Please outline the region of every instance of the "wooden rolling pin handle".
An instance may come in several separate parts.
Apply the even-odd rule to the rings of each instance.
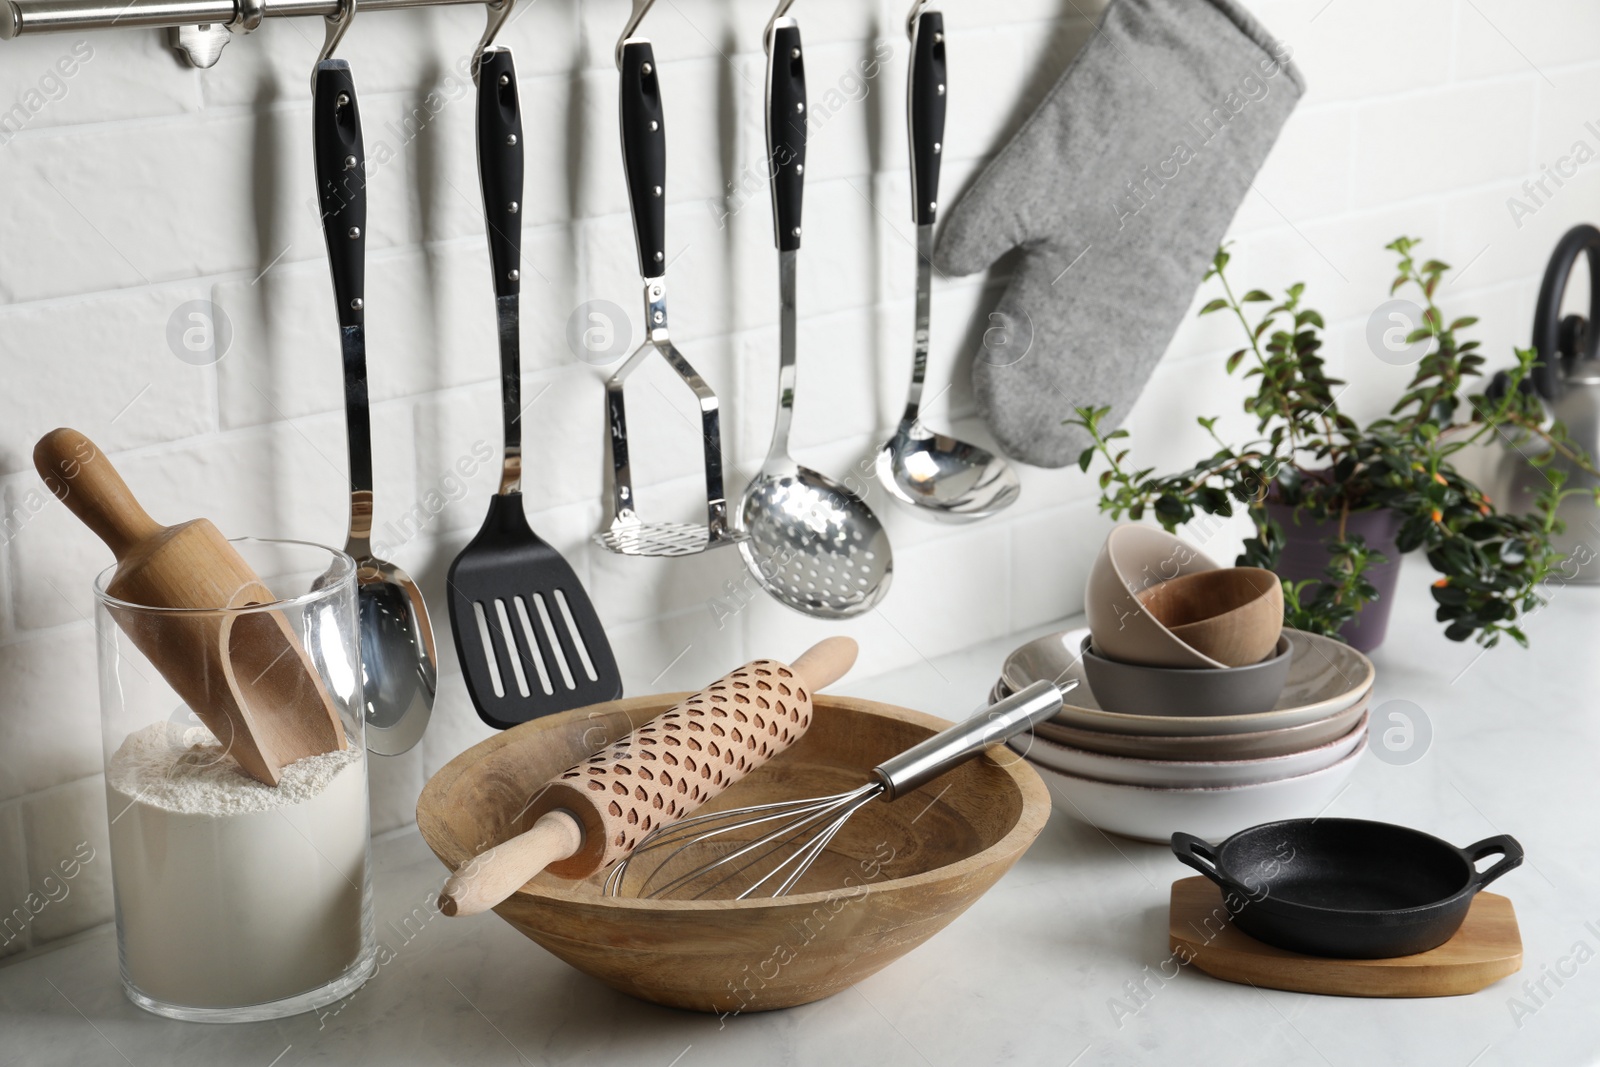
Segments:
[[[843,677],[854,664],[858,653],[858,644],[853,638],[837,636],[824,639],[805,652],[789,667],[813,694]]]
[[[581,848],[583,837],[581,825],[572,814],[563,809],[544,814],[531,829],[468,861],[448,880],[437,902],[445,916],[470,916],[488,910],[508,898],[532,876],[554,863],[572,856]]]
[[[42,437],[34,449],[34,462],[37,471],[51,492],[108,545],[119,561],[135,546],[166,529],[144,511],[108,458],[83,434],[68,428],[57,428]]]
[[[837,637],[821,640],[787,668],[769,661],[757,661],[742,668],[630,733],[628,738],[574,767],[546,786],[541,799],[551,810],[538,817],[532,828],[466,863],[448,880],[438,902],[446,916],[478,914],[499,904],[534,876],[551,867],[559,877],[584,878],[633,847],[632,836],[669,823],[681,804],[706,802],[802,734],[809,721],[812,693],[840,679],[853,666],[859,648],[853,638]],[[741,734],[711,722],[718,715],[733,724],[726,711],[743,701],[737,722],[757,725],[762,742],[748,736],[748,748],[718,749],[729,734],[737,741]],[[725,688],[729,682],[748,690],[747,677],[769,691],[772,702],[751,703],[747,697],[728,698]],[[787,669],[805,692],[792,693],[775,675]],[[685,742],[666,738],[659,728],[670,721],[666,733],[684,727]],[[665,750],[682,745],[682,761]],[[595,799],[596,791],[608,802],[604,810]],[[703,733],[704,743],[689,734]],[[650,754],[661,751],[659,762]]]

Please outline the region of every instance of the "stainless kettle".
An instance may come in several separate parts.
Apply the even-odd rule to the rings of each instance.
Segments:
[[[1532,340],[1541,361],[1523,385],[1538,394],[1550,417],[1564,424],[1572,444],[1592,457],[1600,457],[1600,327],[1581,315],[1561,316],[1561,307],[1570,275],[1580,255],[1588,259],[1590,317],[1600,311],[1600,229],[1584,223],[1571,229],[1558,243],[1547,268],[1536,305]],[[1527,462],[1541,442],[1508,440],[1497,470],[1500,499],[1506,510],[1531,512],[1537,494],[1549,486],[1546,470],[1558,468],[1567,472],[1566,489],[1593,489],[1600,480],[1558,456],[1547,469]],[[1566,531],[1552,539],[1553,547],[1567,554],[1559,575],[1567,581],[1600,583],[1600,509],[1589,494],[1566,496],[1558,512]],[[1507,376],[1502,372],[1491,387],[1491,393],[1507,388]]]

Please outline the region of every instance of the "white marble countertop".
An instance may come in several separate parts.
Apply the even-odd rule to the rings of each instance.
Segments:
[[[634,1001],[565,966],[489,914],[465,920],[430,919],[425,907],[445,873],[413,830],[388,835],[376,844],[378,936],[393,957],[365,987],[330,1011],[261,1024],[214,1026],[175,1023],[146,1014],[125,1001],[117,981],[114,934],[105,927],[0,968],[0,1064],[145,1065],[446,1064],[587,1064],[683,1067],[712,1064],[1046,1064],[1079,1067],[1157,1063],[1353,1067],[1403,1063],[1447,1067],[1559,1067],[1600,1062],[1600,815],[1594,762],[1600,751],[1600,589],[1563,588],[1527,627],[1534,647],[1490,652],[1446,642],[1431,619],[1423,567],[1409,563],[1388,644],[1379,653],[1374,722],[1386,700],[1409,699],[1429,716],[1434,736],[1425,756],[1410,766],[1390,766],[1369,754],[1330,813],[1407,823],[1461,844],[1502,831],[1519,837],[1528,861],[1495,886],[1517,906],[1524,944],[1524,971],[1468,998],[1364,1000],[1257,990],[1186,971],[1164,984],[1150,977],[1167,956],[1166,911],[1170,882],[1189,873],[1163,848],[1105,836],[1056,812],[1037,843],[1000,884],[930,943],[845,993],[809,1006],[726,1021]],[[851,686],[846,690],[959,718],[973,709],[1021,636]]]

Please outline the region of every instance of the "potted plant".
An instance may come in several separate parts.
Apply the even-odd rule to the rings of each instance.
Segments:
[[[1422,321],[1405,343],[1426,343],[1415,375],[1388,415],[1363,425],[1340,410],[1336,390],[1345,383],[1329,376],[1321,355],[1324,318],[1303,303],[1304,285],[1292,285],[1281,299],[1255,288],[1238,297],[1226,273],[1230,253],[1219,247],[1204,281],[1216,280],[1223,294],[1201,308],[1201,316],[1227,312],[1239,320],[1247,344],[1226,358],[1226,372],[1256,379],[1256,391],[1243,405],[1256,420],[1256,438],[1235,446],[1218,436],[1215,417],[1198,418],[1218,448],[1189,469],[1169,474],[1128,467],[1127,430],[1103,428],[1109,408],[1081,407],[1067,423],[1084,429],[1093,442],[1078,459],[1084,472],[1100,457],[1100,509],[1116,518],[1153,515],[1169,532],[1201,515],[1228,516],[1243,505],[1255,529],[1237,563],[1274,569],[1284,581],[1286,625],[1344,639],[1367,651],[1381,643],[1401,554],[1421,548],[1439,577],[1432,592],[1446,637],[1493,647],[1503,634],[1526,646],[1520,619],[1543,603],[1539,589],[1564,558],[1551,544],[1561,500],[1575,493],[1556,469],[1529,514],[1503,513],[1452,462],[1461,450],[1504,433],[1527,439],[1545,463],[1559,455],[1592,472],[1592,463],[1521,386],[1538,360],[1534,350],[1517,350],[1508,390],[1492,396],[1466,392],[1483,374],[1479,342],[1460,338],[1476,318],[1447,319],[1433,299],[1449,266],[1413,256],[1419,239],[1401,237],[1387,246],[1399,259],[1391,294],[1412,291],[1421,303]],[[1266,306],[1254,323],[1249,308]]]

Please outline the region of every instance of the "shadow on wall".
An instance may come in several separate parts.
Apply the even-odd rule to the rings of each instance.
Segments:
[[[428,236],[438,232],[437,205],[440,197],[453,194],[450,190],[444,162],[445,142],[435,123],[430,123],[416,139],[415,164],[420,231],[424,239],[422,255],[431,330],[434,351],[446,358],[451,350],[440,295],[446,291],[438,251],[426,241]],[[412,91],[416,100],[423,100],[454,72],[436,54],[430,57]],[[435,359],[430,365],[432,388],[439,388],[444,384],[440,361]],[[469,105],[475,108],[475,95],[468,90],[453,106]],[[433,439],[438,439],[437,426]]]
[[[287,138],[304,132],[294,115],[276,107],[283,95],[276,75],[269,67],[262,76],[251,104],[256,117],[252,149],[255,159],[251,199],[256,235],[255,259],[259,283],[251,287],[257,305],[255,319],[263,332],[262,352],[278,352],[274,294],[278,280],[270,274],[270,266],[285,252],[290,240],[291,221],[283,216],[281,189],[287,176],[282,171],[283,160],[297,158],[279,148]],[[280,494],[289,492],[276,449],[264,449],[263,464],[267,483]],[[287,367],[266,367],[263,372],[280,378],[291,373]],[[284,395],[279,382],[274,382],[268,395]]]
[[[874,174],[884,171],[884,108],[867,104],[865,115],[866,158],[871,160]],[[871,277],[877,280],[876,303],[882,303],[886,297],[886,259],[891,253],[886,250],[885,241],[892,239],[891,233],[883,226],[874,227],[876,239],[869,242],[867,254],[871,260],[872,270]],[[874,19],[872,39],[864,43],[858,69],[866,71],[881,63],[877,42],[886,38],[897,27],[886,27]],[[871,374],[866,377],[867,388],[873,392],[871,410],[882,413],[886,402],[882,374]],[[879,202],[879,183],[870,176],[860,192],[869,199],[875,213],[881,214],[885,206]],[[882,366],[887,354],[876,349],[882,342],[880,330],[873,330],[869,365]]]

